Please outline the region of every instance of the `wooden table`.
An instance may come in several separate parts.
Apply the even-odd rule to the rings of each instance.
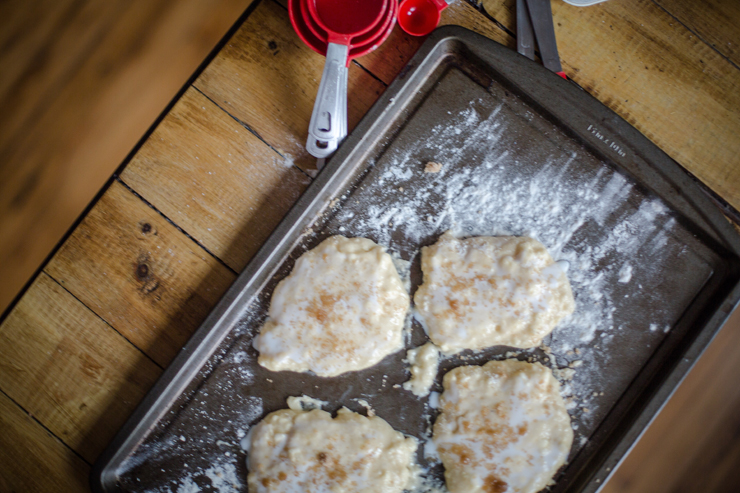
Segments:
[[[314,161],[302,148],[324,60],[304,46],[292,31],[284,3],[273,0],[255,0],[215,56],[189,84],[132,153],[0,324],[0,491],[85,491],[90,467],[109,440],[310,181]],[[709,0],[702,6],[686,0],[615,0],[582,10],[554,0],[554,18],[564,69],[574,82],[625,118],[734,208],[740,208],[740,36],[737,31],[740,9],[737,3]],[[740,456],[737,434],[740,427],[740,320],[735,317],[607,487],[608,491],[684,491],[726,489]],[[422,42],[396,31],[379,50],[352,63],[349,74],[349,124],[352,129]],[[512,48],[515,44],[514,0],[486,0],[477,8],[459,0],[443,12],[443,24],[460,24]],[[672,426],[683,426],[682,433],[674,433]]]

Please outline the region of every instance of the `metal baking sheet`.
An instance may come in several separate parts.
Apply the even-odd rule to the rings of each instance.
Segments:
[[[686,172],[626,122],[574,85],[496,43],[461,28],[447,27],[435,32],[344,143],[134,413],[95,465],[91,478],[94,491],[246,491],[246,455],[239,445],[248,428],[268,413],[285,407],[286,397],[305,394],[328,402],[332,412],[343,406],[363,413],[362,398],[396,429],[425,441],[436,412],[423,400],[397,386],[408,378],[402,350],[369,369],[332,378],[289,372],[273,373],[259,366],[251,342],[263,322],[273,287],[288,273],[297,257],[330,235],[365,236],[385,246],[393,254],[412,294],[421,281],[419,250],[450,229],[461,235],[530,235],[542,241],[556,258],[568,260],[577,309],[540,347],[522,352],[500,346],[443,359],[434,390],[441,391],[441,377],[453,367],[509,357],[539,361],[566,378],[568,366],[576,368],[572,380],[562,380],[576,436],[567,466],[558,473],[552,492],[597,491],[670,395],[735,306],[738,299],[740,245],[736,233],[699,186]],[[422,328],[409,316],[406,348],[418,346],[427,340]],[[442,466],[427,461],[420,451],[418,459],[430,477],[442,478]],[[443,165],[440,173],[425,173],[429,161]]]

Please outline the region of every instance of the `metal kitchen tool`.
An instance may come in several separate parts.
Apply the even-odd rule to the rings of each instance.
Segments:
[[[443,359],[432,391],[441,391],[441,379],[450,368],[511,357],[537,361],[554,369],[563,381],[564,390],[576,399],[570,413],[576,437],[567,464],[554,478],[553,493],[597,491],[673,392],[737,304],[740,294],[740,238],[699,183],[637,130],[588,94],[495,42],[456,26],[436,29],[366,115],[254,257],[98,459],[90,476],[94,492],[140,492],[195,487],[208,491],[217,481],[246,492],[246,452],[239,446],[250,427],[272,411],[285,408],[287,396],[306,395],[326,401],[329,413],[344,406],[364,414],[363,400],[396,429],[424,440],[437,412],[424,400],[398,387],[409,377],[404,351],[427,341],[423,329],[410,317],[406,347],[371,368],[331,378],[292,372],[270,372],[259,366],[251,341],[264,322],[274,286],[289,273],[298,257],[330,235],[365,236],[389,248],[413,293],[422,280],[418,251],[452,227],[459,235],[529,234],[543,242],[558,259],[567,260],[576,303],[576,313],[561,323],[541,348],[523,351],[500,346]],[[424,458],[421,448],[417,458],[430,478],[442,479],[442,467]],[[430,160],[443,166],[437,174],[423,171]]]
[[[359,0],[355,1],[337,0],[308,0],[310,16],[327,34],[326,62],[316,98],[313,112],[310,120],[306,147],[309,153],[318,158],[326,158],[335,151],[340,140],[345,136],[347,128],[346,117],[347,95],[347,65],[349,61],[349,52],[353,38],[363,35],[381,23],[384,14],[388,9],[388,3],[396,0]]]
[[[554,29],[550,0],[517,0],[517,51],[534,61],[534,43],[536,39],[544,66],[567,80],[567,75],[563,72],[558,53]]]
[[[313,49],[323,55],[327,53],[328,35],[312,17],[309,5],[310,0],[300,0],[295,2],[289,2],[289,13],[294,27],[301,38]],[[356,58],[376,49],[389,35],[393,28],[396,18],[397,2],[387,2],[382,20],[367,32],[353,39],[349,52],[349,60]],[[327,147],[335,148],[347,134],[347,128],[346,103],[339,108],[344,112],[338,116],[341,125],[339,137],[335,144],[327,145]],[[347,94],[347,81],[348,71],[344,68],[339,93]],[[321,169],[327,159],[323,157],[317,160],[317,170]]]
[[[312,17],[309,5],[310,0],[289,0],[288,5],[290,19],[295,31],[308,46],[318,53],[325,56],[327,52],[328,35]],[[392,30],[396,19],[397,6],[396,2],[389,2],[380,22],[367,32],[352,39],[352,43],[349,50],[348,61],[373,51],[386,39]],[[346,104],[339,103],[341,112],[338,119],[340,123],[339,132],[340,136],[335,142],[327,143],[327,148],[335,148],[346,135],[347,131],[346,124]],[[344,87],[339,87],[338,94],[346,93],[347,71],[344,67],[339,83]],[[326,158],[320,158],[317,162],[317,169],[321,169]],[[330,155],[322,150],[321,154]]]

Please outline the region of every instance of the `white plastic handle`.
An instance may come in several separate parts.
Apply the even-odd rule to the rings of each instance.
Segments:
[[[335,151],[339,143],[347,134],[347,66],[348,46],[330,43],[327,49],[327,56],[313,111],[309,125],[309,133],[306,147],[309,153],[318,158],[328,157]]]

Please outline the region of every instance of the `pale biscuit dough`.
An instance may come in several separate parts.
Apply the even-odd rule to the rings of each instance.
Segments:
[[[479,349],[496,345],[523,347],[535,347],[551,332],[561,319],[573,312],[575,305],[569,282],[562,268],[555,263],[543,245],[536,240],[526,237],[473,237],[459,240],[447,231],[433,246],[422,248],[422,267],[424,281],[415,294],[414,300],[431,339],[447,355],[466,349]]]
[[[407,361],[410,365],[411,379],[403,383],[403,388],[420,397],[428,395],[438,371],[439,357],[439,350],[433,343],[427,343],[424,345],[407,351]]]
[[[321,376],[333,376],[370,367],[388,355],[403,348],[402,331],[410,300],[390,257],[381,246],[368,239],[332,236],[301,256],[289,276],[278,284],[272,296],[268,319],[253,344],[259,352],[259,364],[273,371],[291,370],[300,372],[310,370]]]
[[[440,399],[441,413],[434,424],[433,440],[444,465],[446,484],[451,493],[535,493],[547,486],[553,476],[566,461],[573,441],[573,433],[564,402],[559,392],[559,385],[549,369],[537,363],[533,364],[512,360],[490,362],[481,367],[475,366],[458,367],[444,376],[444,392]]]
[[[297,409],[285,409],[271,413],[251,430],[248,457],[248,488],[250,493],[294,493],[317,492],[346,493],[400,493],[405,489],[411,489],[419,477],[415,461],[417,442],[415,438],[407,438],[378,416],[366,417],[342,407],[333,420],[329,413],[319,410],[304,411]]]

